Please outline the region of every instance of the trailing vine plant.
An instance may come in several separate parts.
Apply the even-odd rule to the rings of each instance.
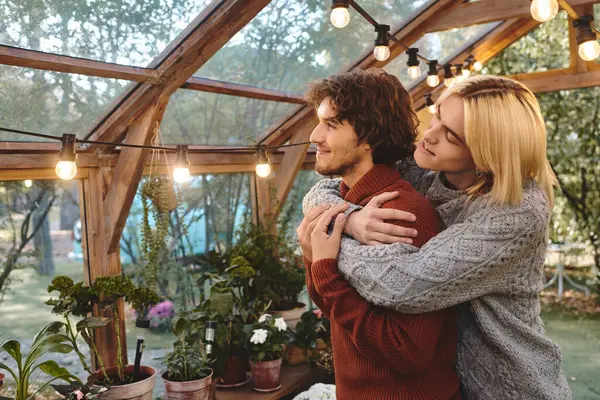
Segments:
[[[158,176],[151,176],[146,179],[141,188],[141,196],[143,209],[142,230],[142,255],[145,265],[143,274],[145,285],[156,291],[158,275],[158,266],[161,252],[165,247],[166,243],[166,239],[169,234],[169,222],[170,214],[168,204],[168,194],[167,194],[169,182],[166,177]],[[154,223],[155,230],[152,230],[151,217]]]

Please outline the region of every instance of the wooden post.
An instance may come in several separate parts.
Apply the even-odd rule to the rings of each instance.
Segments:
[[[105,233],[105,220],[104,199],[106,191],[106,172],[99,168],[89,168],[88,178],[79,181],[80,210],[82,223],[82,248],[84,255],[84,270],[85,280],[89,284],[101,276],[121,275],[120,250],[109,254],[107,250],[108,246]],[[117,340],[114,320],[109,325],[95,331],[94,340],[99,353],[103,359],[105,367],[116,365],[117,355]],[[127,349],[125,332],[124,303],[120,300],[117,305],[121,319],[120,324],[122,356],[125,363],[127,363]],[[98,367],[97,360],[92,356],[92,364],[94,368]],[[97,308],[93,315],[99,315]]]

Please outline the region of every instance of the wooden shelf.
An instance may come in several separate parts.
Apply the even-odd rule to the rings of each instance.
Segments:
[[[313,384],[318,382],[318,372],[310,368],[307,364],[295,366],[283,366],[281,373],[281,382],[282,388],[277,391],[269,393],[260,393],[254,390],[251,382],[240,388],[234,389],[218,389],[216,393],[216,400],[237,400],[241,399],[248,400],[278,400],[285,396],[302,390],[306,390]]]

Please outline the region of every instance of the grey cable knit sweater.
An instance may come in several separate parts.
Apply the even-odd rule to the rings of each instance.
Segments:
[[[561,349],[546,336],[541,318],[538,294],[542,288],[542,277],[550,210],[546,196],[534,181],[527,183],[524,190],[524,200],[519,207],[487,206],[482,198],[469,201],[466,195],[443,186],[441,175],[411,168],[402,171],[405,178],[430,199],[448,228],[419,249],[405,244],[366,246],[344,236],[338,261],[340,271],[364,298],[377,305],[393,308],[405,313],[422,313],[458,305],[459,336],[457,366],[465,399],[501,400],[558,400],[571,399],[571,393],[561,367]],[[304,213],[320,203],[340,203],[339,180],[326,179],[319,182],[306,196],[303,203]]]

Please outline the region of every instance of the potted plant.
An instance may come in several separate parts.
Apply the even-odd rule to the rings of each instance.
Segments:
[[[302,260],[296,253],[296,247],[289,245],[292,241],[286,236],[281,237],[271,233],[259,225],[247,220],[237,234],[237,240],[231,251],[232,259],[242,260],[253,268],[256,272],[253,282],[252,292],[255,298],[272,303],[270,312],[282,316],[290,326],[295,326],[305,309],[305,305],[298,302],[298,297],[304,288],[305,282],[305,275]]]
[[[26,357],[21,353],[21,345],[19,341],[15,340],[10,340],[3,342],[0,346],[1,351],[6,352],[14,361],[17,366],[16,371],[0,361],[0,369],[7,371],[15,381],[16,387],[15,400],[31,400],[36,399],[37,394],[57,380],[63,380],[70,384],[79,385],[84,385],[77,377],[71,374],[64,368],[60,367],[56,361],[52,360],[41,361],[40,358],[51,353],[56,353],[67,354],[74,350],[69,340],[61,331],[65,328],[65,324],[57,321],[49,324],[40,330],[34,338],[29,353]],[[32,381],[32,376],[39,373],[39,371],[43,372],[49,375],[50,379],[40,385],[36,392],[30,395],[29,392]],[[4,375],[0,373],[0,386]]]
[[[286,342],[286,336],[284,333],[287,329],[287,325],[282,318],[278,318],[265,314],[260,317],[258,322],[254,324],[251,338],[249,339],[250,345],[249,352],[252,375],[253,386],[256,391],[265,392],[269,392],[277,390],[281,387],[280,382],[281,365],[284,349]]]
[[[216,339],[211,356],[214,360],[213,368],[215,375],[215,380],[220,387],[234,387],[246,383],[249,379],[246,374],[249,369],[247,350],[247,340],[252,329],[252,325],[265,310],[269,308],[269,303],[265,304],[257,294],[256,287],[256,270],[242,257],[232,257],[228,254],[220,254],[216,252],[210,252],[203,260],[204,266],[211,271],[203,276],[198,282],[202,293],[200,306],[195,309],[192,317],[201,332],[204,328],[204,324],[208,321],[214,321],[216,325]],[[208,292],[209,296],[204,296],[204,292]]]
[[[125,365],[122,356],[120,324],[121,317],[117,305],[117,301],[122,298],[129,302],[137,311],[139,315],[144,315],[149,306],[158,302],[158,296],[151,290],[145,287],[136,287],[129,278],[119,275],[118,276],[100,277],[89,287],[80,282],[76,284],[69,277],[61,276],[54,278],[48,289],[49,292],[58,291],[59,295],[57,299],[51,299],[46,304],[53,306],[53,312],[63,315],[66,321],[67,337],[71,343],[71,347],[76,351],[85,369],[90,373],[90,370],[76,345],[78,335],[82,337],[89,346],[97,361],[99,369],[91,374],[87,381],[100,386],[108,387],[110,389],[98,395],[100,399],[116,400],[130,399],[151,400],[156,372],[152,367],[140,366],[138,370],[132,365]],[[93,340],[93,330],[105,327],[110,321],[114,319],[117,338],[117,365],[107,367]],[[80,385],[56,387],[63,395],[68,396],[81,389]],[[106,313],[111,316],[86,317],[96,305],[101,312]],[[74,332],[69,315],[85,317],[76,324]]]
[[[213,371],[209,367],[202,343],[203,338],[198,329],[194,329],[194,323],[186,317],[182,316],[177,318],[173,326],[173,332],[179,339],[174,343],[173,350],[165,356],[166,371],[162,374],[167,394],[167,399],[190,400],[211,400],[214,393],[212,382]]]
[[[329,334],[328,329],[329,321],[323,318],[319,310],[309,311],[302,314],[300,322],[294,328],[289,330],[289,345],[286,347],[285,358],[288,364],[293,365],[304,363],[308,361],[309,357],[314,358],[318,357],[318,352],[326,348],[326,340]]]

